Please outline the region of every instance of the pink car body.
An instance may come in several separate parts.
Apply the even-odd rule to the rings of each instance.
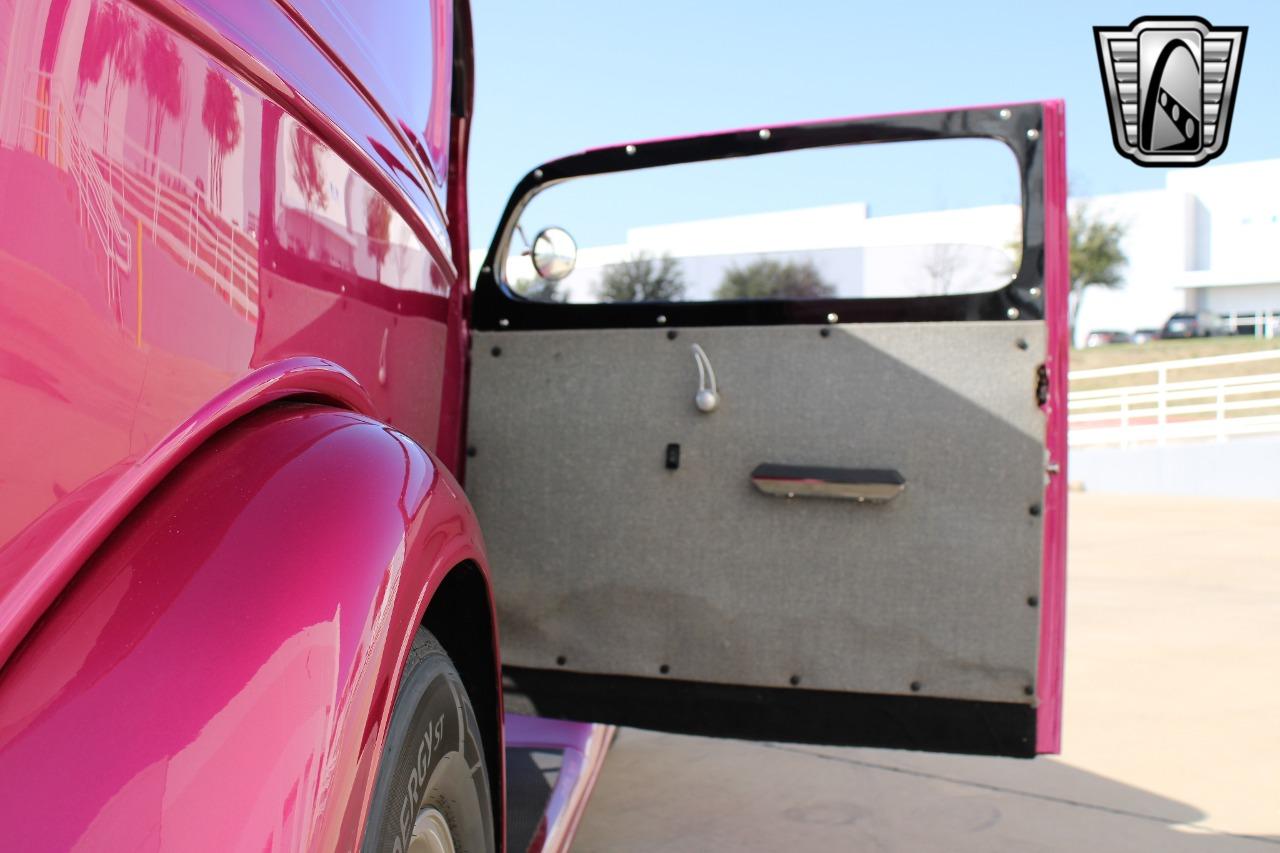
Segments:
[[[0,819],[10,849],[350,848],[358,844],[400,669],[417,625],[430,626],[458,664],[486,735],[494,801],[502,812],[503,717],[494,604],[480,526],[461,488],[470,310],[466,193],[468,80],[453,81],[455,66],[470,74],[469,24],[448,0],[380,2],[155,0],[18,0],[0,7],[0,287],[0,398],[7,415],[0,455]],[[1057,749],[1060,707],[1065,477],[1047,489],[1038,751]],[[603,751],[602,729],[520,719],[510,731],[516,742],[569,748],[574,769],[552,799],[541,843],[566,845]],[[1046,281],[1051,402],[1065,398],[1065,281]],[[1059,150],[1046,171],[1047,210],[1066,200]],[[1061,412],[1048,419],[1051,461],[1066,463]],[[1046,242],[1049,270],[1065,265],[1065,241]],[[1052,144],[1060,146],[1061,108],[1046,111]]]
[[[26,0],[0,9],[0,52],[7,66],[0,151],[3,402],[10,413],[0,451],[4,496],[0,506],[0,819],[9,845],[24,849],[158,846],[348,848],[356,842],[400,662],[430,603],[473,652],[459,660],[494,746],[501,743],[496,649],[484,551],[474,516],[449,469],[458,465],[466,339],[465,124],[449,112],[453,25],[449,2],[382,4],[355,29],[326,3],[129,3],[106,0]],[[413,44],[420,86],[391,87],[376,46],[400,27]],[[334,226],[335,187],[369,228],[353,236]],[[72,809],[62,792],[70,777],[79,779]],[[501,781],[501,749],[489,757]],[[345,63],[318,39],[339,44]]]

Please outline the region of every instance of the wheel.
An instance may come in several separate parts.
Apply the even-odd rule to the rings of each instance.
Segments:
[[[417,631],[395,698],[387,739],[379,765],[362,850],[398,853],[488,853],[495,850],[493,815],[481,736],[470,702],[458,672],[444,650],[426,629]]]

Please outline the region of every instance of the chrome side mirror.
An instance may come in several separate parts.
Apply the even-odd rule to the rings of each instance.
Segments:
[[[576,262],[577,246],[571,235],[560,227],[548,227],[539,232],[534,239],[530,254],[532,264],[538,276],[547,281],[559,281],[571,274]]]

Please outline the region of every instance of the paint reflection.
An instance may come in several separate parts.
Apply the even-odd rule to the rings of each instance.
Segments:
[[[294,257],[280,260],[315,262],[327,267],[329,272],[340,271],[353,274],[358,280],[345,282],[382,284],[398,290],[445,295],[445,291],[432,281],[432,261],[424,246],[387,200],[357,175],[341,158],[291,116],[281,114],[276,173],[288,176],[276,193],[274,225],[281,245]]]
[[[195,46],[121,0],[22,0],[0,13],[0,53],[7,69],[0,104],[0,182],[12,202],[0,209],[0,277],[6,287],[0,362],[22,416],[7,426],[0,462],[12,479],[0,508],[0,588],[28,562],[30,543],[54,540],[66,523],[59,506],[79,506],[104,493],[111,481],[226,388],[253,369],[293,356],[319,356],[344,366],[368,389],[383,418],[434,448],[439,425],[450,277],[393,205],[312,132]]]

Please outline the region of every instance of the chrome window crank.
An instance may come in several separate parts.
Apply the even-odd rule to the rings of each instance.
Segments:
[[[705,352],[699,344],[693,343],[691,348],[699,376],[699,386],[694,399],[695,405],[700,412],[705,413],[713,412],[719,405],[719,397],[715,373]]]

